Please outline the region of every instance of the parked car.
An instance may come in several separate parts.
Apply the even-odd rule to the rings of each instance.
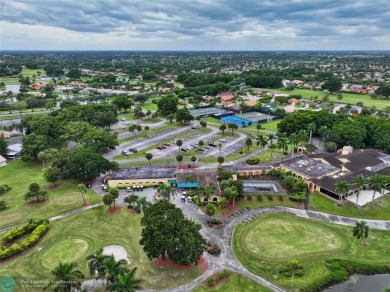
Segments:
[[[163,148],[161,146],[157,146],[156,149],[162,150]]]
[[[192,198],[193,197],[189,196],[187,197],[187,201],[191,203],[192,202]]]
[[[181,196],[181,201],[184,202],[186,201],[186,197],[184,196],[185,195]]]
[[[168,143],[163,144],[166,146],[170,146],[172,144]]]
[[[126,156],[130,155],[130,153],[126,151],[122,151],[121,153],[122,155],[126,155]]]
[[[181,151],[185,152],[189,151],[187,149],[183,148],[182,147]]]
[[[213,147],[217,147],[217,145],[213,143],[208,143],[209,146]]]

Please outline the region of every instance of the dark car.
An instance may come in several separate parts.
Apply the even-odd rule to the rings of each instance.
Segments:
[[[212,143],[207,144],[212,147],[217,147],[217,145]]]
[[[187,149],[183,148],[182,147],[181,151],[186,152],[187,152]]]

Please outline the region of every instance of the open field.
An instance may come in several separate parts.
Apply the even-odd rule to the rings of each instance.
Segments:
[[[209,288],[206,282],[191,291],[194,292],[203,292],[207,291],[220,292],[230,291],[239,292],[269,292],[273,291],[261,285],[246,277],[239,274],[234,274],[231,278],[217,287],[213,288]]]
[[[330,273],[324,261],[328,259],[338,258],[348,260],[354,260],[375,265],[384,265],[390,263],[390,231],[371,231],[367,240],[369,246],[363,246],[360,241],[352,236],[352,227],[335,225],[285,214],[267,214],[260,217],[247,224],[239,224],[234,231],[232,246],[235,253],[243,265],[253,272],[283,287],[290,289],[290,277],[284,276],[279,272],[291,259],[298,259],[305,272],[301,277],[294,277],[294,288],[303,289],[309,285],[318,281]]]
[[[325,197],[317,193],[313,193],[310,198],[310,202],[309,207],[310,210],[318,211],[343,216],[360,218],[375,219],[390,220],[390,197],[386,196],[378,199],[371,203],[369,203],[365,206],[357,209],[353,203],[349,202],[345,203],[342,207],[338,206],[336,202]]]
[[[28,77],[32,78],[33,74],[34,75],[39,79],[37,71],[38,73],[38,70],[41,74],[42,75],[46,75],[46,71],[42,69],[33,69],[23,68],[21,74],[22,72],[23,77]]]
[[[34,182],[39,183],[44,190],[50,183],[46,182],[43,176],[42,164],[38,163],[27,163],[20,160],[12,160],[7,166],[0,168],[0,184],[7,184],[12,187],[12,191],[0,197],[7,202],[8,208],[0,212],[1,219],[0,222],[0,228],[3,228],[21,224],[30,218],[44,218],[58,215],[83,206],[83,201],[81,196],[77,191],[77,186],[78,182],[74,180],[60,180],[59,183],[61,187],[57,189],[48,190],[49,195],[49,199],[42,203],[36,204],[27,204],[24,199],[24,195],[28,190],[29,185]],[[88,204],[100,203],[101,199],[95,192],[89,191],[85,197]]]
[[[143,104],[142,103],[141,108],[142,108],[146,110],[150,110],[153,111],[157,110],[157,104],[156,104],[152,102],[147,102]]]
[[[139,242],[141,235],[140,219],[143,215],[134,215],[124,208],[118,210],[113,213],[107,213],[108,207],[104,206],[98,208],[82,212],[60,220],[52,222],[48,232],[39,243],[30,250],[19,256],[6,261],[0,265],[0,275],[11,275],[18,284],[23,279],[47,280],[50,276],[50,270],[61,261],[65,262],[76,261],[79,268],[87,278],[90,278],[86,262],[86,257],[102,247],[113,244],[122,245],[128,253],[129,267],[137,267],[137,277],[145,280],[142,286],[148,289],[167,289],[179,286],[188,282],[201,274],[200,270],[196,267],[185,270],[163,269],[156,266],[148,259]],[[23,290],[19,285],[16,291],[42,291],[42,289],[34,289]]]

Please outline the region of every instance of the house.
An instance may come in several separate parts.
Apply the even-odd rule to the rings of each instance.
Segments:
[[[289,103],[293,105],[298,103],[301,101],[295,98],[290,98],[289,101]]]
[[[252,107],[256,106],[257,102],[254,100],[249,100],[244,102],[247,106]]]
[[[1,130],[0,132],[0,136],[3,136],[5,139],[9,139],[12,134],[12,132],[8,131]]]
[[[7,164],[7,159],[0,155],[0,167],[6,166]]]
[[[289,105],[289,106],[284,107],[285,112],[287,113],[291,113],[296,111],[296,109],[293,105]]]
[[[22,144],[20,143],[15,143],[17,144],[9,145],[7,148],[8,151],[7,158],[16,159],[16,158],[20,158],[20,153],[22,149]]]
[[[235,98],[233,94],[229,93],[220,93],[222,94],[218,94],[217,97],[221,98],[222,101],[229,101],[234,99]]]

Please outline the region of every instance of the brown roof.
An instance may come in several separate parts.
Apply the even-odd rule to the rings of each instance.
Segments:
[[[384,154],[373,149],[364,149],[360,150],[355,150],[351,155],[345,156],[343,156],[351,162],[344,163],[343,166],[347,169],[352,172],[354,172],[358,171],[367,167],[371,167],[381,163],[383,161],[377,158],[381,156]]]

